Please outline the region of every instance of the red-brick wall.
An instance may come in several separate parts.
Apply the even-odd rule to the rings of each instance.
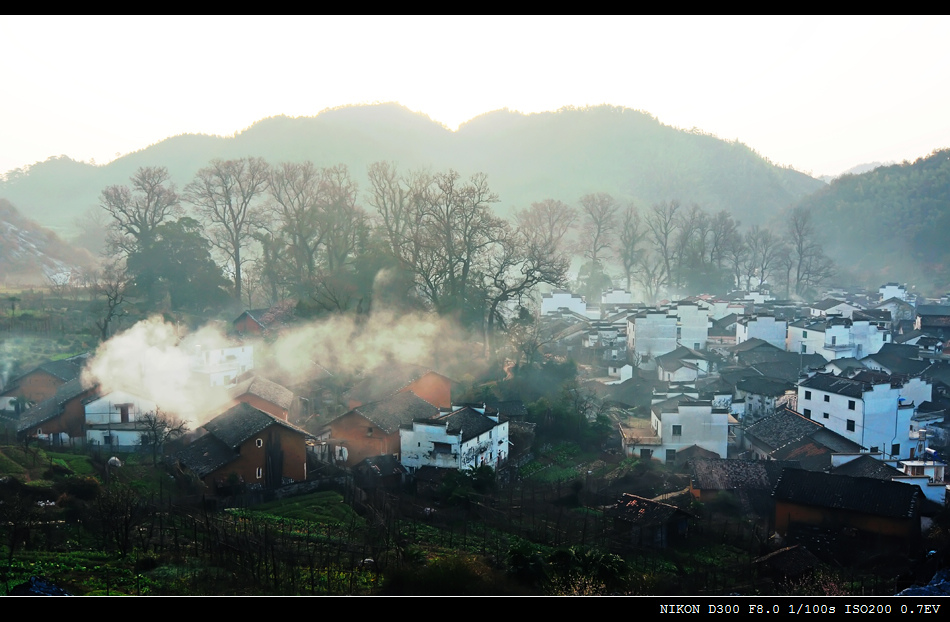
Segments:
[[[267,467],[265,458],[269,443],[275,438],[283,451],[283,463],[282,476],[291,478],[297,481],[306,481],[306,445],[303,435],[279,425],[274,424],[244,442],[239,449],[239,458],[205,477],[204,481],[211,486],[217,481],[225,483],[233,472],[249,484],[258,483],[263,484],[267,476],[265,471]],[[257,468],[263,469],[261,477],[257,477]],[[262,447],[256,446],[259,438],[262,442]]]

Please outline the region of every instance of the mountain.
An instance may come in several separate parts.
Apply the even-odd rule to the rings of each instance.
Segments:
[[[871,171],[882,166],[887,166],[895,164],[893,161],[885,163],[875,161],[873,162],[856,165],[837,175],[823,175],[817,178],[827,183],[830,183],[834,180],[847,175],[856,175]]]
[[[875,287],[889,281],[907,282],[936,293],[945,293],[950,287],[950,162],[950,150],[939,150],[917,161],[879,167],[858,175],[844,175],[820,191],[803,199],[799,204],[812,211],[818,229],[824,232],[826,250],[838,263],[842,270],[852,274],[868,285]]]
[[[59,238],[56,234],[26,218],[8,201],[0,198],[0,283],[8,286],[41,284],[50,280],[61,284],[66,282],[71,274],[81,269],[95,264],[94,258],[87,251],[73,247]]]
[[[422,167],[434,170],[456,169],[464,176],[484,171],[493,190],[501,196],[500,214],[550,197],[574,204],[583,194],[606,191],[644,207],[674,198],[685,204],[696,203],[711,212],[727,209],[746,224],[764,223],[774,213],[822,187],[822,182],[793,170],[774,166],[745,145],[694,131],[685,131],[666,126],[647,113],[624,108],[602,106],[525,115],[505,110],[484,114],[451,131],[422,114],[412,112],[395,103],[330,109],[312,117],[272,117],[258,122],[232,137],[185,135],[173,137],[99,167],[58,157],[9,173],[0,185],[0,194],[45,225],[66,233],[80,214],[97,203],[100,191],[111,184],[125,184],[139,166],[166,166],[180,189],[190,181],[197,170],[214,158],[260,156],[271,162],[311,160],[320,167],[346,163],[353,177],[364,185],[367,165],[379,160],[394,161],[401,171]]]

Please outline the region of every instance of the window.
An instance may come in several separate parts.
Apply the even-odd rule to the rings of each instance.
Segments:
[[[805,399],[812,399],[812,395],[811,391],[806,390],[804,394]]]
[[[829,419],[830,417],[829,413],[825,412],[823,414],[823,419]]]
[[[900,448],[901,450],[900,444],[892,444],[890,452],[892,456],[899,456],[900,454]]]
[[[371,426],[370,425],[367,429],[367,436],[372,436],[373,432],[373,427]]]
[[[442,453],[446,454],[451,453],[451,444],[438,442],[433,442],[433,453]]]
[[[855,431],[855,422],[856,421],[848,419],[850,420],[847,420],[847,430],[852,432]]]
[[[647,448],[641,448],[640,453],[640,458],[644,460],[648,460],[652,459],[652,450]]]
[[[676,451],[677,450],[669,449],[667,450],[666,451],[666,463],[670,463],[675,461]]]
[[[848,403],[848,409],[851,410],[855,410],[855,406],[856,404],[854,400],[849,400]]]
[[[699,350],[701,346],[701,343],[699,342],[694,342],[694,350]]]
[[[258,467],[256,470],[256,478],[258,479],[262,479],[263,475],[263,471],[262,467]]]
[[[257,439],[256,440],[256,446],[259,448],[263,447],[263,440],[259,438]]]
[[[802,339],[806,339],[808,336],[808,335],[807,331],[803,330],[802,333]],[[803,353],[804,351],[804,343],[803,345]]]
[[[811,410],[809,409],[804,409],[803,412],[803,414],[806,418],[811,419]]]
[[[823,397],[823,401],[827,403],[828,402],[830,402],[830,396],[828,395],[824,395]]]
[[[682,436],[682,426],[680,425],[672,425],[672,435],[675,436]]]
[[[878,453],[879,451],[879,447],[877,446],[872,446],[869,451],[873,454],[874,453]]]

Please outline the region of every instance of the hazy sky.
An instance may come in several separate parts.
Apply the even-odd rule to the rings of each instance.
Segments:
[[[252,17],[0,17],[0,172],[62,154],[100,164],[178,133],[234,134],[262,118],[280,114],[303,116],[345,104],[397,101],[453,128],[478,114],[505,107],[523,113],[605,103],[648,111],[670,126],[701,129],[729,140],[737,138],[774,162],[818,175],[834,174],[863,162],[913,159],[950,145],[950,47],[945,44],[950,22],[946,17],[827,18],[489,17]]]

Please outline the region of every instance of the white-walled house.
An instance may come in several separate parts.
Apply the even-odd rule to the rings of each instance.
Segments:
[[[676,398],[652,405],[650,429],[621,428],[622,441],[625,454],[643,459],[654,459],[669,464],[675,461],[676,452],[695,445],[717,454],[723,458],[727,457],[729,436],[729,410],[722,408],[714,408],[712,402]]]
[[[679,302],[672,312],[676,315],[678,327],[677,341],[682,345],[695,350],[705,349],[708,337],[709,317],[707,310],[694,303]]]
[[[916,405],[931,399],[932,385],[919,378],[912,378],[902,383],[885,380],[873,382],[827,374],[817,374],[799,383],[798,391],[798,410],[806,417],[814,420],[874,453],[880,452],[892,458],[909,458],[917,440],[913,432],[913,417]]]
[[[411,472],[424,466],[461,470],[486,465],[496,468],[507,460],[509,453],[508,422],[500,418],[496,411],[486,411],[485,407],[464,406],[432,419],[416,420],[400,428],[400,460],[402,465]]]
[[[819,354],[828,361],[840,358],[853,358],[860,359],[871,354],[876,354],[890,339],[889,334],[878,329],[876,325],[866,320],[854,320],[837,317],[820,320],[800,320],[787,325],[787,351],[805,354]]]
[[[204,348],[197,346],[192,356],[192,373],[200,379],[200,384],[207,386],[229,386],[235,383],[238,376],[247,371],[254,369],[253,346],[243,344],[217,348]]]
[[[627,353],[633,353],[633,362],[647,369],[655,369],[655,357],[674,351],[677,346],[677,319],[675,315],[664,310],[653,310],[642,312],[628,319],[627,337],[628,343]]]
[[[141,445],[140,439],[142,432],[141,419],[144,415],[157,412],[159,406],[154,402],[125,391],[112,391],[84,405],[86,438],[86,444],[112,447],[133,448]]]
[[[880,297],[880,301],[885,301],[891,298],[896,298],[902,301],[907,301],[907,289],[902,285],[895,282],[883,284],[879,289]]]
[[[785,350],[788,325],[785,320],[777,320],[773,315],[758,315],[739,317],[736,323],[736,345],[740,344],[753,338],[761,339],[780,349]]]
[[[565,290],[556,290],[551,293],[542,295],[540,315],[544,315],[557,312],[560,309],[565,308],[578,314],[586,317],[587,313],[587,305],[582,296],[570,292]]]

